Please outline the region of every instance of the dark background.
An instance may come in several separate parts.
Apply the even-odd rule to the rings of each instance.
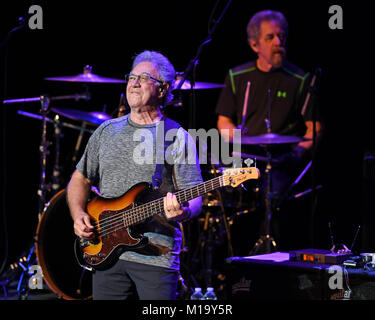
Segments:
[[[368,23],[366,6],[359,3],[329,2],[244,1],[234,0],[218,26],[211,42],[203,49],[196,71],[196,80],[222,83],[229,68],[255,58],[246,41],[246,26],[251,16],[259,10],[272,9],[283,11],[289,23],[288,59],[309,73],[319,66],[323,71],[319,93],[320,113],[326,128],[318,154],[317,176],[324,188],[319,192],[314,227],[314,247],[329,249],[330,245],[327,223],[332,222],[336,240],[350,246],[358,225],[363,226],[356,247],[361,252],[375,249],[366,236],[371,234],[372,200],[368,194],[372,184],[368,165],[373,163],[364,156],[372,150],[371,119],[368,106],[372,105],[371,88],[367,80],[372,73],[370,57],[373,39],[366,31]],[[132,56],[146,49],[158,50],[170,58],[177,71],[184,71],[208,33],[208,22],[216,1],[116,1],[94,2],[90,1],[32,2],[43,7],[43,30],[30,30],[27,25],[13,34],[5,47],[0,48],[1,87],[0,92],[2,99],[37,97],[43,94],[55,95],[81,93],[85,88],[81,84],[44,81],[45,77],[81,74],[86,64],[93,66],[93,73],[107,77],[122,78],[130,69]],[[9,241],[9,263],[30,246],[38,223],[38,202],[37,191],[40,179],[40,158],[41,121],[17,114],[18,109],[37,114],[40,108],[39,103],[1,105],[2,144],[1,157],[2,204],[1,213],[7,217],[1,223],[0,259],[4,258],[5,237]],[[115,114],[124,85],[119,84],[90,84],[91,101],[72,101],[55,102],[50,106],[103,111]],[[196,91],[196,128],[215,128],[216,118],[214,111],[220,90]],[[25,16],[32,1],[7,2],[0,13],[0,38],[5,39],[8,32],[18,24],[18,17]],[[61,145],[62,184],[60,189],[64,189],[73,169],[72,156],[78,134],[77,130],[65,128]],[[188,129],[191,110],[189,92],[183,92],[184,105],[180,108],[168,106],[167,113]],[[328,26],[328,7],[333,4],[341,4],[344,14],[344,30],[330,30]],[[54,149],[52,144],[47,164],[49,173],[53,165]],[[220,1],[213,16],[217,19],[226,2]],[[298,217],[306,222],[310,214],[308,209]],[[48,124],[48,139],[53,142],[53,128]],[[301,249],[297,237],[294,249]],[[295,226],[286,232],[293,233]],[[62,241],[64,230],[60,230]]]

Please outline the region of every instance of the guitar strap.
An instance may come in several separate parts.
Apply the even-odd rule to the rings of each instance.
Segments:
[[[161,189],[161,191],[167,189],[166,185],[167,181],[163,181],[163,169],[171,170],[173,180],[175,180],[174,173],[174,169],[172,165],[173,162],[167,160],[171,160],[173,155],[168,151],[168,147],[175,142],[177,130],[181,127],[178,123],[168,118],[164,117],[156,128],[156,161],[155,172],[152,178],[153,185],[155,189]],[[174,129],[174,132],[167,134],[169,130],[171,130]],[[173,138],[171,141],[170,137],[168,137],[172,134]]]

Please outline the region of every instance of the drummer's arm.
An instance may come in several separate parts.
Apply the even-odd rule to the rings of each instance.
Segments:
[[[93,227],[90,222],[90,217],[85,211],[88,198],[89,192],[91,188],[91,181],[85,177],[77,170],[75,170],[68,185],[67,190],[67,198],[68,204],[72,218],[74,222],[74,231],[77,236],[85,238],[89,238],[93,236],[93,232],[91,231]]]
[[[313,122],[311,121],[306,121],[305,124],[307,127],[306,134],[305,132],[304,138],[311,139],[309,140],[300,142],[297,146],[302,147],[307,150],[311,150],[313,145]],[[316,136],[318,139],[320,132],[321,134],[321,123],[317,121],[316,124]]]
[[[217,127],[220,133],[225,140],[225,141],[229,141],[233,140],[233,129],[237,129],[237,128],[233,122],[229,117],[221,115],[219,115],[218,118],[217,123]],[[223,129],[228,129],[223,131],[222,132]]]

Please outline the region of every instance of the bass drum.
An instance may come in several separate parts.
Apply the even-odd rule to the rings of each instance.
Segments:
[[[75,236],[73,228],[73,223],[67,203],[65,190],[62,190],[55,194],[45,208],[38,224],[36,236],[36,253],[38,261],[43,273],[43,278],[50,289],[57,294],[59,298],[67,300],[87,300],[92,298],[92,273],[81,267],[78,263],[75,256],[74,249]]]

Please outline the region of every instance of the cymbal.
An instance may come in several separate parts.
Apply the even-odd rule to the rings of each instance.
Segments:
[[[89,112],[64,108],[51,108],[52,111],[60,115],[68,118],[73,120],[77,120],[87,122],[94,125],[99,125],[105,121],[111,119],[111,117],[107,114],[103,112],[93,111],[94,112]]]
[[[241,139],[241,144],[246,145],[254,145],[263,144],[267,145],[278,144],[289,144],[298,143],[302,141],[307,141],[308,139],[303,138],[295,136],[277,135],[279,134],[271,133],[266,133],[266,134],[255,136],[242,136]]]
[[[212,89],[225,87],[225,85],[223,84],[214,83],[204,82],[195,82],[194,89]],[[185,80],[180,90],[189,90],[191,89],[191,85],[190,81],[186,80]],[[175,88],[176,88],[181,80],[182,79],[177,79],[175,83]]]
[[[52,81],[72,82],[87,83],[125,83],[126,81],[124,80],[112,78],[104,77],[92,73],[92,67],[88,65],[84,67],[84,72],[81,74],[71,76],[51,77],[44,78],[45,80]]]

